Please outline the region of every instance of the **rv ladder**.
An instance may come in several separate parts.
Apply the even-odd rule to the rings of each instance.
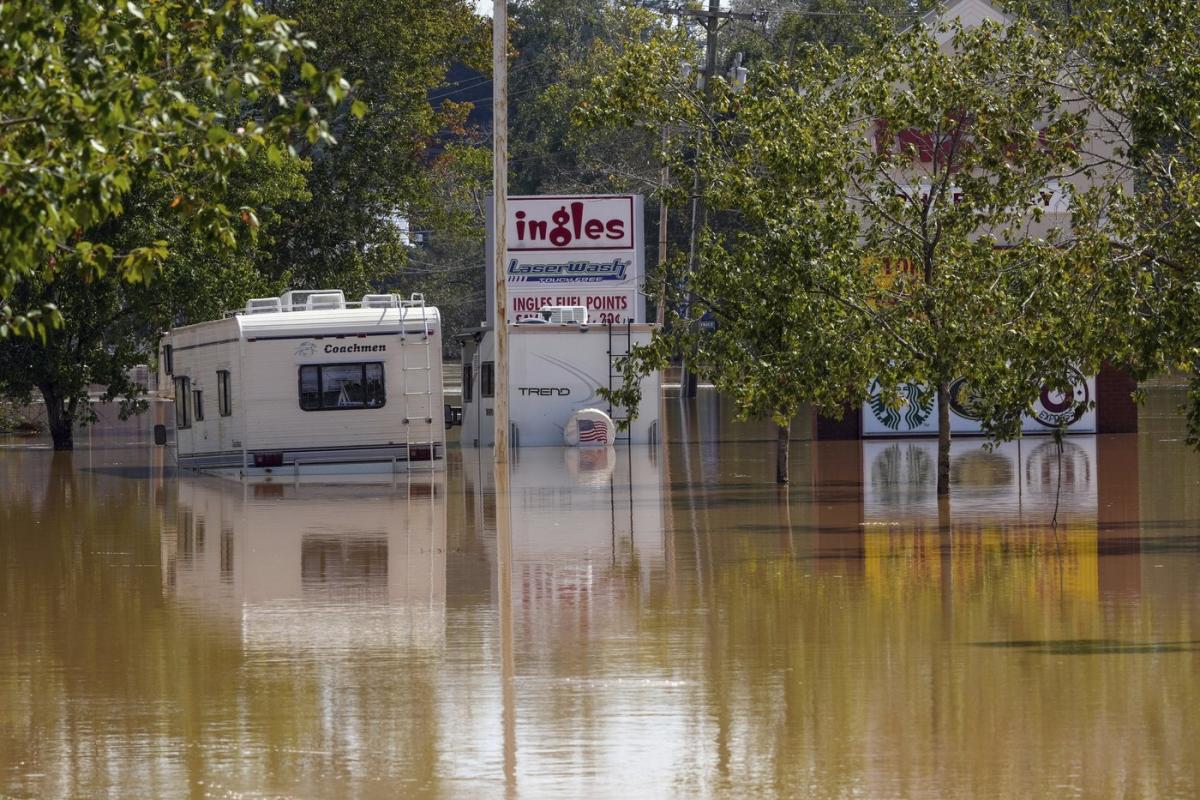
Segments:
[[[630,354],[632,340],[631,319],[622,325],[611,323],[607,324],[608,344],[608,388],[610,392],[615,391],[624,381],[617,369],[617,362]],[[614,444],[619,441],[631,442],[631,428],[620,429],[620,424],[629,420],[628,408],[614,407],[610,399],[607,412],[618,426],[613,435]]]
[[[403,387],[402,395],[405,433],[406,468],[411,472],[413,467],[414,435],[414,425],[419,427],[423,421],[428,435],[414,444],[423,449],[427,447],[428,453],[427,461],[430,472],[434,470],[438,434],[434,432],[433,417],[433,397],[432,372],[433,360],[426,308],[423,295],[414,293],[411,300],[400,302],[400,346]],[[418,341],[410,342],[418,337],[410,334],[410,321],[415,312],[418,318],[420,328]],[[425,412],[414,420],[412,412],[423,408]],[[410,373],[424,371],[423,387],[419,374],[410,378]],[[423,404],[409,398],[424,398]]]

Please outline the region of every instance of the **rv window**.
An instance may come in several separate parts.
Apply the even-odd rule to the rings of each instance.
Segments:
[[[183,429],[190,428],[191,422],[189,411],[189,402],[191,397],[190,388],[190,380],[186,377],[175,377],[174,381],[175,389],[175,412],[177,429]]]
[[[484,362],[481,364],[480,377],[481,389],[480,394],[482,398],[490,398],[494,396],[494,362]]]
[[[226,370],[217,370],[218,390],[218,403],[219,415],[223,417],[231,416],[232,412],[230,386],[230,373]]]
[[[192,394],[194,399],[194,414],[197,421],[204,421],[203,393],[202,390],[194,390]]]
[[[164,345],[162,349],[163,366],[164,372],[168,376],[173,375],[173,347],[170,345]]]
[[[301,366],[299,373],[299,400],[301,409],[306,411],[375,408],[382,407],[386,401],[386,395],[382,362]]]
[[[467,363],[462,366],[463,371],[462,380],[462,399],[464,404],[472,402],[473,396],[473,372],[471,363]]]

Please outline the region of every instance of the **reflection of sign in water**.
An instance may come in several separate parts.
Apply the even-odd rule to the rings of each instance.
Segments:
[[[1058,507],[1060,520],[1094,520],[1097,512],[1096,437],[1080,436],[1063,441],[1061,491],[1059,487],[1059,457],[1056,443],[1045,438],[1004,443],[990,450],[971,440],[956,440],[951,453],[952,511],[958,525],[969,519],[986,518],[996,523],[1046,523]],[[937,441],[927,440],[863,442],[864,521],[869,524],[914,521],[935,525],[939,518],[936,491]]]
[[[921,385],[913,383],[903,384],[897,389],[903,403],[898,407],[893,407],[888,404],[878,380],[873,380],[869,387],[868,406],[877,421],[888,430],[894,432],[908,432],[920,428],[924,422],[930,418],[934,407],[933,393],[925,391]]]
[[[1061,491],[1066,495],[1076,495],[1094,490],[1092,459],[1088,451],[1071,441],[1063,441],[1061,458],[1053,441],[1044,441],[1029,453],[1023,466],[1025,487],[1032,495],[1044,497],[1050,503],[1058,493],[1061,468]]]
[[[977,522],[956,526],[953,540],[939,536],[935,525],[887,529],[867,528],[863,535],[866,586],[873,595],[901,604],[922,593],[936,593],[947,578],[955,591],[971,598],[986,594],[1006,596],[1096,599],[1099,592],[1098,534],[1094,520],[1062,526],[1058,531],[1039,526],[1015,527],[1002,522]]]
[[[887,445],[871,459],[869,485],[872,492],[884,506],[905,507],[924,502],[936,487],[933,481],[935,474],[936,452],[931,453],[922,443],[901,442]]]

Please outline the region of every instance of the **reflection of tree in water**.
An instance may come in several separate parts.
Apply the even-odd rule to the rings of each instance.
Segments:
[[[951,469],[951,479],[952,485],[975,488],[1006,488],[1012,485],[1014,476],[1012,463],[1010,459],[996,452],[977,448],[953,459]]]
[[[888,504],[909,504],[925,500],[931,494],[934,466],[929,454],[926,450],[914,444],[897,442],[884,449],[874,460],[871,466],[871,483],[881,503]]]

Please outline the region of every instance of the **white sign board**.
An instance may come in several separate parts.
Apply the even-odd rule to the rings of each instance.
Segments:
[[[897,408],[888,407],[877,382],[873,381],[868,390],[868,399],[863,408],[863,437],[937,435],[938,405],[935,393],[916,384],[907,384],[899,390],[904,402]],[[1031,413],[1023,419],[1022,430],[1024,434],[1050,434],[1064,421],[1071,433],[1093,433],[1097,430],[1094,404],[1080,415],[1075,414],[1079,404],[1088,404],[1096,398],[1095,379],[1075,372],[1071,394],[1066,394],[1043,386]],[[969,384],[961,379],[950,385],[950,421],[952,434],[982,434],[979,418],[972,411]]]
[[[635,195],[599,195],[595,196],[509,196],[507,202],[505,273],[507,284],[509,322],[516,322],[536,315],[543,306],[582,306],[587,309],[589,324],[644,322],[644,299],[641,293],[644,269],[642,197]],[[494,270],[491,258],[493,222],[489,211],[487,256],[488,324],[494,323]]]

